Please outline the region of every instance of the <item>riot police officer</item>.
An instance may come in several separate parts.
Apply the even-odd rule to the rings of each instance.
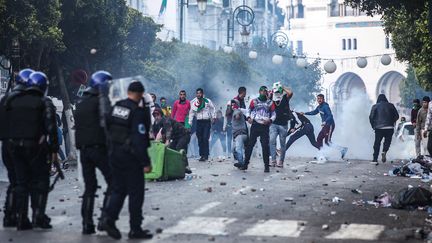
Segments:
[[[107,184],[102,210],[103,212],[110,193],[111,173],[108,161],[108,154],[105,130],[105,118],[110,108],[108,98],[104,94],[109,80],[113,79],[110,73],[103,71],[98,71],[92,75],[89,85],[90,86],[84,93],[82,98],[77,105],[75,113],[76,145],[80,152],[80,157],[82,166],[82,170],[85,186],[81,210],[81,214],[83,219],[83,234],[91,234],[95,233],[95,226],[93,222],[93,212],[95,195],[97,188],[96,167],[100,170]]]
[[[9,137],[8,135],[9,129],[9,125],[7,112],[7,108],[10,102],[17,96],[23,93],[30,75],[35,70],[29,69],[22,69],[18,74],[16,78],[16,85],[11,92],[6,94],[0,101],[0,139],[2,142],[2,160],[6,168],[9,181],[9,185],[6,192],[6,198],[4,208],[3,227],[16,227],[16,197],[15,195],[16,179],[13,161],[7,149],[8,145],[7,145]]]
[[[55,116],[55,108],[51,100],[45,97],[48,84],[48,80],[45,74],[41,72],[33,72],[30,76],[28,82],[28,87],[22,95],[18,95],[10,102],[7,113],[10,125],[8,145],[8,150],[13,161],[16,175],[17,222],[17,230],[27,230],[33,228],[41,228],[45,229],[52,228],[49,218],[45,214],[46,207],[49,188],[49,174],[50,166],[47,162],[49,155],[56,156],[58,148],[57,130]],[[29,196],[31,197],[32,211],[33,212],[32,223],[28,220],[28,202]]]
[[[111,111],[108,122],[109,135],[111,144],[110,153],[110,163],[112,170],[113,179],[112,184],[112,193],[106,209],[106,213],[99,222],[98,229],[106,231],[111,238],[120,239],[121,235],[120,231],[116,228],[115,223],[123,206],[123,203],[127,195],[129,199],[130,231],[128,235],[130,239],[149,239],[153,236],[146,230],[142,230],[141,226],[142,220],[142,207],[144,199],[144,174],[151,171],[150,160],[146,150],[149,146],[150,112],[149,107],[146,107],[142,98],[144,90],[143,85],[137,81],[133,81],[128,88],[128,98],[120,101],[115,104]]]

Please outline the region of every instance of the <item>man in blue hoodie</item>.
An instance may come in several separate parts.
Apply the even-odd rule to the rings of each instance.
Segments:
[[[332,142],[331,140],[333,132],[335,128],[335,124],[331,110],[329,104],[325,102],[324,94],[318,94],[317,99],[318,105],[315,110],[300,114],[309,115],[315,115],[319,113],[321,117],[322,122],[321,126],[322,128],[317,138],[317,144],[320,149],[323,147],[323,139],[326,145],[330,146]],[[340,148],[341,156],[343,160],[348,149],[349,148],[337,146],[336,147]]]

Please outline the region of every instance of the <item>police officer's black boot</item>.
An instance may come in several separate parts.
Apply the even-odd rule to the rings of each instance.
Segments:
[[[6,197],[4,208],[3,228],[10,227],[16,227],[17,225],[17,218],[16,203],[14,191],[12,189],[8,189]]]
[[[112,220],[105,214],[103,214],[99,222],[97,229],[100,231],[106,231],[109,236],[115,239],[121,239],[121,234],[117,227],[116,228],[114,220]]]
[[[47,201],[47,194],[43,194],[39,193],[35,195],[37,200],[33,201],[37,204],[36,205],[32,205],[33,211],[32,223],[34,228],[50,229],[53,227],[50,223],[51,219],[45,214],[45,212]]]
[[[23,197],[25,198],[17,198],[17,211],[18,209],[17,216],[17,230],[29,230],[33,228],[31,223],[28,217],[28,197]]]
[[[153,234],[151,234],[149,230],[142,230],[142,228],[138,227],[140,228],[132,229],[131,230],[128,235],[129,239],[151,239],[153,238]]]
[[[81,209],[81,213],[83,220],[83,228],[82,233],[85,234],[92,234],[96,233],[95,228],[95,226],[93,220],[94,198],[93,196],[90,197],[88,196],[84,197],[83,196],[83,200]]]

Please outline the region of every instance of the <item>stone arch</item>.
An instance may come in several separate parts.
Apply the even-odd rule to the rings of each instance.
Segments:
[[[333,98],[336,102],[341,102],[345,100],[347,100],[360,92],[366,93],[366,87],[364,81],[356,74],[352,72],[348,72],[343,74],[337,79],[337,80],[334,87]]]
[[[385,94],[387,98],[389,101],[397,106],[400,106],[401,99],[400,94],[399,84],[405,77],[400,73],[396,71],[390,71],[386,73],[379,79],[376,90],[376,97],[380,94]]]

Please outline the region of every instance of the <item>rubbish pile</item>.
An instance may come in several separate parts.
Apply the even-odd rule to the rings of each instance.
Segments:
[[[402,165],[395,168],[389,171],[388,175],[391,176],[401,176],[413,178],[417,179],[421,179],[423,182],[427,182],[432,181],[432,157],[426,156],[419,156],[415,159],[413,159],[406,163],[402,161]]]
[[[409,187],[402,189],[394,195],[391,195],[386,192],[380,195],[375,197],[374,200],[367,201],[363,200],[352,201],[352,205],[362,206],[366,204],[373,205],[378,208],[379,207],[390,207],[396,209],[407,209],[409,210],[420,209],[424,210],[427,206],[427,210],[431,209],[432,214],[432,192],[424,188],[420,187]]]

